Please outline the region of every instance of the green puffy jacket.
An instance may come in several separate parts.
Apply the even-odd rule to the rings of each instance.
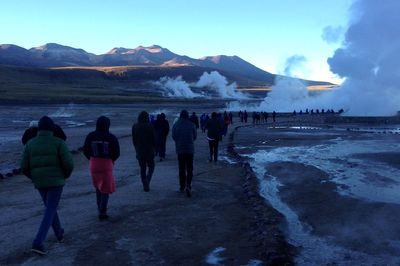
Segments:
[[[36,188],[43,188],[59,186],[63,186],[65,183],[65,179],[71,175],[73,168],[73,160],[67,146],[63,140],[53,136],[53,133],[49,131],[39,131],[37,137],[33,138],[26,144],[21,164],[22,171],[27,177],[31,178]]]

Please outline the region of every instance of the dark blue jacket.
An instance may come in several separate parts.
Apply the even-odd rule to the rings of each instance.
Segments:
[[[196,140],[197,136],[197,132],[195,124],[191,122],[188,118],[179,118],[177,122],[173,125],[172,132],[172,137],[175,142],[176,146],[176,153],[179,154],[194,154],[194,140]]]

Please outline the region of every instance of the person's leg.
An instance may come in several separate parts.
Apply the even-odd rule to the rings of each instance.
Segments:
[[[185,190],[187,197],[191,197],[192,193],[191,190],[192,186],[191,185],[193,174],[193,154],[185,154],[185,164],[187,172],[186,186]]]
[[[148,170],[146,178],[147,185],[147,189],[149,189],[149,185],[155,168],[155,164],[154,159],[152,159],[147,161]]]
[[[63,233],[57,213],[57,209],[61,196],[63,188],[62,185],[58,187],[53,187],[39,190],[40,193],[45,206],[46,207],[45,212],[38,231],[36,236],[33,242],[33,247],[42,247],[44,241],[47,235],[49,228],[53,225],[54,217],[57,216],[57,220],[53,227],[54,230],[57,237]]]
[[[184,190],[186,186],[186,182],[185,159],[184,154],[178,154],[179,172],[179,176],[180,190],[182,191]]]
[[[163,138],[161,142],[161,145],[159,154],[160,158],[165,159],[166,149],[166,138]]]
[[[143,186],[144,190],[145,189],[147,185],[146,178],[147,180],[146,173],[147,167],[146,160],[138,160],[140,168],[140,173],[141,179]]]
[[[219,142],[216,138],[216,140],[214,140],[213,146],[214,158],[214,162],[217,162],[218,158],[218,148]]]
[[[101,193],[101,198],[99,211],[99,215],[101,215],[106,216],[107,214],[107,209],[109,197],[109,194],[103,193]]]
[[[100,189],[99,191],[96,187],[96,199],[98,211],[100,214],[101,199],[101,194]]]
[[[213,144],[214,140],[208,140],[209,148],[209,162],[211,162],[213,157],[213,146],[214,148]]]

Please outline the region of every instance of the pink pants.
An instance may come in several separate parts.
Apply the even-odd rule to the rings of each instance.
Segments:
[[[89,163],[90,171],[92,178],[93,186],[101,192],[106,194],[110,194],[116,191],[115,184],[115,179],[113,175],[113,163],[111,159],[97,158],[91,157]]]

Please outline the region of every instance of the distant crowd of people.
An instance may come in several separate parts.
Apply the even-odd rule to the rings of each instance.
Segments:
[[[320,114],[324,115],[325,114],[333,114],[338,113],[336,114],[341,114],[345,111],[342,109],[341,109],[336,112],[332,109],[323,109],[323,107],[320,111],[320,109],[310,109],[310,111],[307,107],[304,112],[301,110],[297,112],[296,110],[293,111],[293,115],[301,115],[305,114],[306,115],[310,114],[312,115],[316,114],[316,115]]]
[[[268,112],[262,112],[264,111],[258,112],[259,111],[256,111],[252,112],[252,121],[253,125],[263,123],[267,123],[269,115]],[[239,118],[242,123],[247,123],[248,121],[248,114],[246,110],[242,111],[241,109],[238,113]],[[277,114],[274,110],[271,114],[272,122],[276,122],[276,118]]]
[[[62,128],[58,125],[48,116],[44,116],[38,121],[32,121],[20,140],[25,146],[21,163],[22,172],[31,179],[35,187],[39,191],[45,207],[45,212],[32,245],[31,251],[43,255],[47,253],[43,243],[51,226],[59,242],[63,242],[64,238],[64,231],[57,210],[65,182],[72,174],[74,167],[73,159],[65,142],[67,137]],[[197,131],[200,127],[202,132],[207,134],[207,139],[209,146],[209,162],[218,162],[218,144],[227,133],[229,125],[233,123],[233,113],[220,113],[214,112],[210,115],[204,113],[198,118],[194,111],[190,116],[187,110],[182,110],[178,118],[172,126],[172,138],[175,143],[175,149],[177,154],[179,171],[179,192],[185,192],[187,197],[191,197],[192,193],[193,164],[194,154],[194,142],[197,138]],[[114,172],[114,163],[120,156],[120,146],[117,137],[110,132],[110,118],[101,115],[96,122],[96,128],[86,136],[83,147],[83,153],[89,162],[89,170],[96,193],[96,200],[99,220],[107,220],[109,217],[107,213],[109,196],[116,191]],[[158,114],[155,119],[144,110],[137,116],[137,121],[132,127],[132,140],[140,170],[140,176],[144,191],[149,193],[151,180],[155,169],[155,157],[159,155],[159,161],[163,161],[166,156],[166,147],[167,137],[170,131],[170,125],[164,113]]]

